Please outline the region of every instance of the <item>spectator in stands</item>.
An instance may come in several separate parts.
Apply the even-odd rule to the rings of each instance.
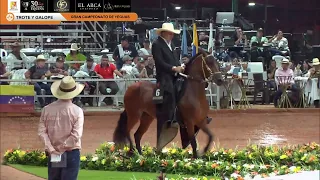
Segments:
[[[89,76],[90,72],[94,71],[96,64],[94,61],[94,60],[92,56],[87,56],[86,59],[86,63],[82,65],[81,64],[80,71],[86,72]]]
[[[48,78],[51,76],[51,71],[50,73],[49,69],[45,63],[47,59],[41,54],[42,55],[38,55],[38,56],[35,61],[36,61],[36,64],[29,69],[25,74],[26,79],[33,79],[38,80]],[[37,95],[42,95],[41,89],[42,90],[43,89],[44,90],[46,95],[50,95],[52,94],[49,85],[43,82],[32,82],[30,83],[34,85],[35,92],[36,90]],[[43,107],[51,102],[51,98],[50,97],[46,97],[44,102],[43,98],[38,97],[41,107]]]
[[[302,71],[303,75],[307,74],[309,72],[309,68],[310,70],[312,68],[312,64],[310,64],[308,59],[307,58],[304,62],[303,60]]]
[[[124,76],[124,77],[129,78],[139,78],[139,73],[137,68],[132,66],[132,62],[133,58],[127,55],[126,55],[122,58],[124,62],[123,66],[120,71]]]
[[[109,62],[109,59],[107,55],[102,55],[101,59],[101,63],[96,65],[94,70],[97,74],[97,76],[101,79],[114,79],[114,74],[118,75],[119,77],[123,77],[123,75],[116,69],[115,65]],[[119,89],[117,83],[114,81],[107,81],[105,82],[99,82],[99,87],[98,87],[101,94],[106,95],[115,95],[118,91]],[[108,97],[104,99],[104,102],[108,105],[114,104],[113,103],[112,98]]]
[[[152,54],[150,45],[150,41],[147,39],[145,39],[143,43],[143,48],[139,49],[138,53],[139,55],[139,57],[143,57],[145,59],[149,59],[147,58],[152,57]]]
[[[122,68],[123,62],[122,58],[126,55],[127,55],[134,58],[133,60],[136,64],[137,63],[138,53],[136,49],[133,45],[129,44],[128,38],[125,36],[124,35],[121,39],[121,44],[117,45],[117,46],[114,51],[113,56],[113,58],[116,62],[116,66],[119,71]]]
[[[15,69],[21,69],[25,68],[25,64],[28,60],[28,57],[22,52],[21,51],[21,45],[17,42],[16,42],[11,45],[12,52],[8,55],[6,59],[10,68]]]
[[[305,77],[313,78],[318,77],[320,76],[320,62],[318,58],[314,58],[312,62],[312,69],[311,67],[306,75],[305,73]]]
[[[79,51],[80,49],[76,43],[72,43],[71,45],[70,52],[66,57],[66,61],[86,61],[86,56],[80,53]],[[79,63],[72,63],[70,66],[70,70],[69,75],[71,75],[71,76],[75,74],[79,69],[80,71],[80,68],[81,64]]]
[[[138,63],[136,64],[135,68],[138,69],[139,74],[138,77],[141,78],[148,78],[146,67],[147,63],[143,58],[139,57],[138,59]]]
[[[147,74],[148,77],[151,78],[156,78],[156,72],[154,59],[151,57],[149,57],[147,61],[148,61],[147,64],[146,68]]]
[[[248,73],[252,71],[251,70],[248,66],[248,62],[243,62],[242,61],[241,66],[240,72],[244,73]]]
[[[203,32],[199,32],[199,47],[206,50],[208,49],[209,36],[205,34],[207,33]]]
[[[259,47],[264,46],[262,45],[268,43],[268,39],[267,38],[263,36],[263,29],[261,28],[259,28],[257,32],[256,36],[253,36],[250,41],[251,48],[252,46]]]
[[[94,60],[92,56],[87,56],[87,59],[85,64],[80,67],[80,71],[78,72],[83,72],[87,74],[87,78],[93,78],[93,79],[97,77],[97,75],[94,70],[96,63],[94,63]],[[95,93],[97,83],[96,82],[88,81],[84,84],[86,85],[86,89],[89,90],[89,95],[94,95]],[[93,106],[93,98],[91,97],[87,97],[89,98],[81,98],[81,100],[80,100],[84,106],[87,102],[89,105],[89,106]],[[80,94],[84,94],[84,92],[83,92]]]
[[[304,34],[304,50],[307,57],[307,59],[311,60],[313,58],[312,55],[313,51],[313,47],[315,39],[313,34],[313,30],[307,30],[307,32],[308,33]]]
[[[65,61],[63,57],[58,57],[55,64],[50,66],[50,70],[51,74],[55,76],[59,76],[63,77],[64,76],[68,76],[68,72],[69,66],[63,62]]]
[[[215,39],[213,41],[216,46],[217,41],[218,42],[220,43],[218,44],[220,48],[221,47],[222,47],[226,46],[224,44],[224,35],[223,30],[220,30],[218,34],[217,34]]]
[[[240,46],[246,46],[248,45],[248,41],[246,36],[243,32],[241,28],[237,28],[236,31],[236,33],[234,37],[235,45]]]
[[[288,55],[289,51],[288,41],[284,36],[283,38],[283,33],[280,29],[277,34],[270,39],[269,40],[269,44],[271,41],[272,45],[272,49],[271,47],[270,50],[272,55]]]
[[[280,98],[282,94],[282,88],[279,87],[279,86],[284,84],[282,83],[289,83],[288,89],[289,89],[297,95],[298,92],[298,89],[294,81],[294,74],[293,70],[289,68],[290,61],[289,60],[284,58],[281,63],[281,68],[278,68],[275,72],[275,80],[276,86],[278,86],[278,89],[274,96],[274,106],[277,107],[278,107],[278,101]],[[297,97],[299,96],[295,96]]]
[[[4,64],[3,65],[2,61],[0,56],[0,79],[4,79],[7,77],[3,75],[7,74],[6,73],[6,68]],[[8,83],[6,82],[0,82],[0,85],[8,85]]]
[[[132,27],[131,29],[134,31],[134,34],[137,34],[139,38],[140,47],[141,46],[143,46],[143,41],[146,37],[147,33],[148,35],[148,30],[149,28],[143,21],[141,17],[139,17]],[[131,55],[129,54],[128,54],[129,56]],[[135,56],[130,56],[133,57]]]

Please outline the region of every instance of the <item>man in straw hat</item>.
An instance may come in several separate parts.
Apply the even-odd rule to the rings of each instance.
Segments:
[[[72,43],[70,49],[70,53],[68,54],[67,55],[65,59],[67,60],[65,61],[83,61],[84,64],[86,60],[86,56],[80,53],[79,50],[81,49],[76,43]],[[77,63],[74,63],[69,66],[75,71],[74,73],[80,69],[81,64]]]
[[[290,67],[289,69],[290,63],[290,62],[288,59],[284,58],[281,62],[281,67],[276,70],[275,73],[275,82],[277,86],[281,85],[282,84],[289,84],[288,89],[292,90],[296,95],[298,95],[298,89],[294,81],[294,73],[292,69]],[[278,101],[280,98],[282,94],[282,90],[283,89],[279,88],[278,89],[274,96],[274,106],[277,107],[278,107]],[[295,96],[297,97],[299,96]]]
[[[56,81],[52,84],[51,89],[53,96],[57,98],[58,100],[44,107],[41,114],[38,130],[38,134],[45,144],[45,148],[48,159],[48,179],[77,180],[77,178],[80,166],[80,160],[81,138],[83,133],[84,117],[83,109],[72,103],[72,99],[81,93],[84,88],[83,84],[76,83],[74,79],[70,76],[65,76],[62,80]]]
[[[38,55],[35,61],[35,65],[33,66],[25,72],[25,78],[28,79],[40,80],[43,79],[48,78],[51,76],[51,72],[50,72],[48,67],[45,63],[47,59],[43,56],[45,55],[39,54],[41,55]],[[34,90],[35,90],[37,95],[42,95],[42,89],[44,90],[46,95],[51,95],[51,92],[49,84],[46,84],[42,82],[32,82],[30,83],[34,85]],[[39,97],[38,99],[41,107],[44,107],[45,105],[50,103],[52,98],[48,97],[45,98],[45,102],[42,97]]]
[[[178,129],[179,125],[174,118],[176,103],[174,85],[177,78],[176,74],[184,71],[184,68],[181,66],[180,61],[177,57],[174,50],[175,48],[172,42],[174,34],[180,34],[180,30],[174,29],[173,23],[163,23],[161,28],[156,31],[158,35],[158,39],[153,42],[152,47],[152,54],[155,62],[157,83],[159,83],[161,88],[163,88],[163,102],[157,105],[157,149],[161,149],[172,140],[176,136]],[[208,118],[208,122],[210,122],[212,118]],[[187,134],[181,134],[181,136],[185,136]],[[184,141],[183,137],[181,141]],[[188,143],[187,141],[182,143]]]

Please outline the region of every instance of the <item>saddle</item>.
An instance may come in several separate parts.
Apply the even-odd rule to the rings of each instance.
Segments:
[[[177,78],[174,84],[174,89],[173,89],[175,96],[176,100],[176,104],[180,103],[179,102],[182,98],[185,92],[186,87],[187,83],[186,78],[181,76]],[[163,102],[163,97],[165,89],[160,82],[157,82],[155,89],[154,87],[153,96],[153,100],[154,104],[162,104]]]

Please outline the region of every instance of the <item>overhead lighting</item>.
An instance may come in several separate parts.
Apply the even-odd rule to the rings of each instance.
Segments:
[[[248,3],[249,6],[253,6],[257,5],[253,2]]]
[[[176,6],[175,8],[176,10],[180,10],[182,8],[180,6]]]

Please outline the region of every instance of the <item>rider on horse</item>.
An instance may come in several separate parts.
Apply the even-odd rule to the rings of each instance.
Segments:
[[[158,38],[152,45],[152,54],[155,61],[156,71],[156,76],[157,82],[162,90],[163,94],[163,102],[157,105],[157,112],[156,114],[158,123],[157,124],[157,136],[158,140],[161,139],[159,134],[164,134],[172,132],[177,132],[177,128],[180,127],[175,118],[175,111],[177,104],[176,96],[174,87],[178,77],[178,73],[182,73],[184,71],[184,67],[182,67],[177,55],[174,50],[175,48],[172,41],[174,34],[180,34],[180,30],[175,30],[172,23],[163,23],[161,28],[157,30]],[[208,123],[213,119],[207,118]]]

